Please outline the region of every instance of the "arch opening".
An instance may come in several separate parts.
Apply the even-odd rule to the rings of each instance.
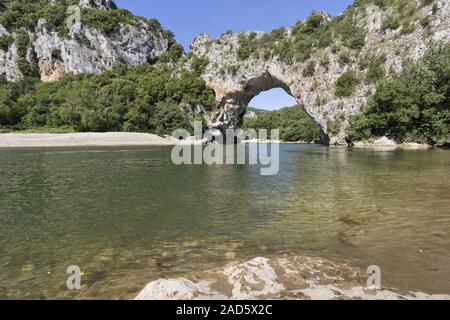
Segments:
[[[291,107],[297,105],[297,102],[293,96],[287,93],[284,89],[280,88],[274,88],[260,93],[253,98],[249,103],[248,108],[269,111],[275,111],[287,107]]]
[[[319,126],[298,103],[296,99],[290,94],[289,90],[282,87],[277,87],[267,90],[263,90],[254,96],[247,105],[243,121],[243,128],[248,129],[265,129],[270,131],[274,129],[278,129],[280,134],[279,139],[286,142],[319,143],[323,141],[322,136],[322,132]]]
[[[258,77],[243,79],[240,83],[240,90],[226,91],[223,86],[212,86],[216,94],[217,107],[215,111],[206,115],[207,125],[210,128],[218,129],[224,132],[228,129],[237,129],[241,128],[250,129],[280,129],[280,139],[289,142],[299,142],[328,144],[329,140],[328,136],[313,115],[309,114],[301,102],[301,98],[293,93],[288,84],[267,72]]]

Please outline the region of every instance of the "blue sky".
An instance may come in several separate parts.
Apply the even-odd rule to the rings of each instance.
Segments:
[[[216,38],[227,30],[240,31],[254,30],[263,31],[270,31],[276,28],[292,26],[299,20],[303,20],[313,11],[324,11],[336,15],[344,11],[353,1],[349,0],[189,0],[166,0],[162,1],[154,0],[116,0],[117,5],[121,8],[126,8],[135,14],[149,18],[157,18],[165,28],[173,31],[178,42],[188,49],[189,45],[198,34],[207,33]],[[279,88],[263,93],[253,99],[251,106],[273,110],[280,107],[294,105],[296,101]]]

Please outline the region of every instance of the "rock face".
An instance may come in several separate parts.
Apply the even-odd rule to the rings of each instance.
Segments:
[[[16,45],[13,43],[9,48],[9,50],[5,51],[0,48],[0,75],[5,75],[6,79],[12,81],[20,79],[22,75],[17,65],[18,54]],[[12,36],[10,32],[9,32],[0,24],[0,37],[7,36]]]
[[[28,50],[27,61],[38,66],[41,80],[46,81],[53,81],[59,79],[63,74],[68,73],[78,74],[83,73],[99,73],[105,69],[109,69],[115,64],[120,61],[124,62],[131,66],[135,66],[156,58],[168,49],[169,41],[163,34],[161,30],[151,26],[143,20],[137,18],[136,22],[131,25],[121,24],[117,32],[108,35],[94,28],[82,24],[77,17],[80,11],[76,6],[68,9],[74,18],[72,22],[68,22],[70,27],[69,34],[63,36],[56,32],[48,29],[44,19],[39,20],[36,33],[28,32],[31,40]],[[0,49],[0,75],[4,75],[9,81],[16,81],[24,78],[17,63],[18,56],[17,43],[13,42],[6,51]],[[83,7],[105,10],[113,10],[117,8],[116,4],[110,0],[81,0],[78,8]],[[17,36],[0,25],[0,36],[6,35]]]
[[[88,7],[106,10],[111,9],[117,9],[117,6],[114,1],[110,0],[81,0],[79,5],[82,7]]]
[[[435,1],[435,6],[423,6],[421,1],[416,1],[419,11],[419,16],[430,19],[426,27],[417,19],[413,23],[415,30],[409,33],[403,31],[403,27],[392,30],[381,27],[392,15],[389,9],[383,10],[374,5],[367,6],[364,11],[357,13],[354,23],[366,31],[365,46],[358,52],[349,51],[348,62],[342,63],[339,58],[340,53],[333,50],[332,46],[323,50],[304,63],[285,63],[277,56],[267,59],[253,56],[243,61],[239,57],[239,34],[227,33],[215,41],[207,35],[199,35],[191,46],[193,55],[206,58],[209,62],[202,76],[209,86],[215,90],[217,103],[217,110],[208,114],[206,118],[210,127],[222,129],[240,127],[249,102],[259,93],[274,88],[282,88],[298,102],[321,128],[324,142],[335,144],[346,144],[346,132],[350,117],[359,113],[362,105],[366,103],[368,96],[373,92],[375,85],[362,81],[352,95],[344,98],[338,98],[335,94],[335,81],[345,72],[351,70],[364,74],[368,69],[362,70],[358,62],[363,57],[373,55],[380,56],[385,54],[385,69],[394,72],[402,71],[403,62],[410,59],[415,60],[420,59],[429,48],[433,42],[450,42],[450,0]],[[302,72],[312,60],[314,64],[314,76],[305,76]],[[286,29],[287,37],[291,35],[293,29]],[[320,62],[325,60],[330,62],[326,67]],[[260,38],[265,34],[258,32],[255,37]]]
[[[361,300],[450,300],[450,295],[430,295],[422,293],[403,292],[395,289],[373,289],[365,287],[365,282],[368,276],[362,270],[343,264],[335,263],[319,258],[303,257],[273,259],[259,258],[240,264],[232,264],[222,269],[208,271],[192,275],[185,279],[161,279],[150,283],[135,299],[140,300],[248,300],[271,299],[324,300]]]

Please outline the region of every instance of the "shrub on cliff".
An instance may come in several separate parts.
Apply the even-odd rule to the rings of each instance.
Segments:
[[[121,23],[131,25],[136,23],[140,19],[127,10],[122,9],[108,10],[109,11],[104,10],[87,8],[83,8],[81,18],[83,24],[99,30],[108,35],[118,31]]]
[[[356,72],[354,71],[348,71],[344,73],[337,79],[337,80],[335,84],[335,93],[337,97],[346,97],[351,96],[360,82],[360,80]]]
[[[4,51],[8,51],[10,45],[14,42],[14,38],[10,35],[9,35],[3,34],[5,35],[0,36],[0,49]]]
[[[209,63],[209,62],[208,58],[205,57],[193,56],[191,60],[191,69],[196,75],[200,76],[205,70]]]
[[[375,83],[381,80],[385,77],[386,73],[385,67],[384,64],[386,60],[386,56],[382,55],[384,56],[374,58],[374,57],[371,58],[369,64],[368,63],[368,68],[366,76],[366,81],[369,83]]]
[[[158,58],[158,61],[162,63],[175,63],[179,61],[184,55],[184,49],[182,45],[178,44],[173,44],[169,49]]]
[[[400,21],[395,17],[388,17],[387,19],[383,21],[382,29],[385,30],[397,30],[400,26]]]
[[[316,63],[314,61],[310,61],[303,70],[302,73],[303,76],[306,77],[312,77],[315,73]]]
[[[350,7],[344,14],[335,18],[332,23],[331,26],[334,36],[338,38],[345,46],[351,49],[359,51],[365,44],[365,39],[366,33],[364,29],[358,26],[355,20],[355,12],[354,8]]]

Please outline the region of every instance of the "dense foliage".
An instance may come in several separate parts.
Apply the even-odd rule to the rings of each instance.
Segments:
[[[120,64],[114,67],[112,71],[106,71],[100,75],[86,75],[72,76],[68,75],[54,83],[41,83],[28,78],[21,82],[15,83],[7,83],[3,80],[0,86],[0,127],[8,129],[21,130],[36,128],[70,128],[76,131],[91,131],[95,132],[116,131],[129,131],[148,132],[160,134],[170,134],[174,128],[189,128],[186,112],[183,107],[188,105],[193,106],[201,105],[207,110],[214,106],[214,96],[212,91],[206,88],[205,82],[193,73],[185,72],[178,77],[171,77],[169,70],[148,65],[143,65],[130,69]]]
[[[31,31],[35,31],[39,19],[46,19],[48,29],[64,33],[68,31],[65,22],[68,16],[67,9],[70,5],[78,4],[79,0],[61,0],[57,1],[47,0],[2,0],[4,7],[0,15],[0,22],[6,29],[11,31],[23,28]]]
[[[67,20],[72,12],[68,12],[68,6],[79,4],[79,0],[2,0],[0,4],[0,23],[11,33],[15,33],[15,38],[9,35],[0,36],[0,49],[6,51],[14,41],[18,52],[17,62],[19,69],[25,77],[22,81],[15,83],[7,83],[2,75],[0,79],[0,130],[93,131],[137,131],[163,134],[170,133],[173,128],[188,128],[188,120],[182,107],[201,105],[208,110],[214,103],[213,93],[207,88],[203,80],[194,73],[186,72],[175,78],[171,76],[173,69],[165,70],[164,63],[178,61],[184,54],[183,47],[176,43],[172,33],[163,29],[158,21],[137,17],[126,10],[118,9],[106,10],[83,8],[81,12],[82,24],[95,28],[109,36],[118,31],[120,24],[137,25],[145,24],[153,30],[161,33],[169,42],[169,50],[162,57],[158,68],[149,65],[145,65],[130,69],[121,64],[115,66],[112,71],[106,71],[100,75],[68,75],[54,83],[39,83],[38,65],[31,64],[26,60],[31,41],[28,31],[32,32],[36,31],[39,19],[45,19],[47,29],[68,37]]]
[[[364,109],[363,114],[353,120],[350,137],[355,140],[368,139],[374,137],[386,136],[400,142],[414,142],[435,144],[439,145],[449,141],[450,127],[450,44],[434,48],[425,56],[423,60],[416,63],[410,63],[400,75],[380,82],[375,93],[369,100]]]
[[[337,79],[335,86],[335,93],[337,97],[347,97],[351,96],[360,82],[360,80],[356,72],[354,71],[348,71],[344,73]]]
[[[307,142],[318,142],[320,139],[320,129],[301,107],[296,106],[294,107],[289,107],[274,111],[271,112],[253,109],[252,111],[256,113],[256,117],[250,118],[246,118],[244,122],[244,128],[249,129],[265,129],[269,130],[276,129],[280,129],[280,137],[283,141],[290,142],[296,142],[300,141]]]
[[[103,10],[88,8],[83,8],[81,15],[81,20],[82,24],[96,29],[102,31],[105,35],[110,35],[118,31],[120,27],[120,24],[131,25],[138,25],[141,23],[148,25],[151,29],[157,32],[161,32],[169,41],[169,45],[174,44],[175,42],[173,32],[163,29],[160,23],[157,19],[152,19],[148,20],[142,17],[137,17],[127,10],[123,9]]]
[[[44,19],[46,22],[45,26],[48,30],[55,31],[64,36],[68,34],[67,20],[73,12],[68,12],[68,7],[72,5],[78,5],[80,0],[2,0],[1,6],[0,24],[10,31],[25,29],[32,32],[36,31],[39,19]],[[170,31],[164,30],[156,19],[152,19],[148,20],[142,17],[135,16],[129,11],[122,9],[103,10],[90,8],[83,8],[81,14],[82,24],[98,29],[108,36],[117,31],[121,24],[135,25],[141,23],[146,24],[156,31],[160,32],[168,39],[171,44],[174,43],[173,35]]]

